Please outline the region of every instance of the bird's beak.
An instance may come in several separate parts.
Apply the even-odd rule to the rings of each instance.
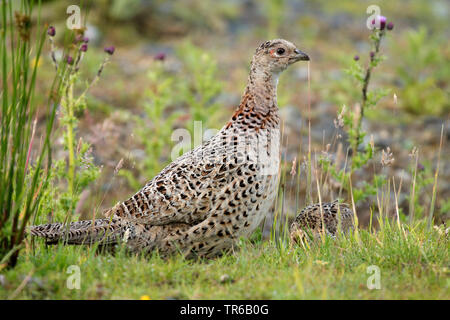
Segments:
[[[295,59],[296,57],[296,61],[310,61],[310,60],[309,56],[305,53],[298,49],[295,49],[294,51],[296,54]]]

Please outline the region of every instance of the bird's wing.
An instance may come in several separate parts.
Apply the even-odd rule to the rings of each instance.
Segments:
[[[227,156],[228,152],[226,144],[220,144],[213,138],[201,146],[185,154],[167,166],[143,188],[133,196],[127,200],[119,203],[105,214],[112,215],[141,223],[155,225],[163,225],[171,223],[178,223],[196,224],[206,219],[210,213],[216,210],[216,206],[224,196],[228,186],[239,182],[239,173],[240,165],[233,165],[233,161],[226,160],[221,156]]]

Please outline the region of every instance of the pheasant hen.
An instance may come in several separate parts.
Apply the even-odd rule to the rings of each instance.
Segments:
[[[278,172],[280,160],[280,119],[278,113],[276,92],[279,74],[290,65],[301,60],[309,60],[308,56],[290,42],[282,39],[263,42],[256,50],[252,60],[248,82],[239,106],[227,124],[213,137],[198,147],[183,155],[167,166],[138,192],[129,199],[119,203],[105,213],[106,218],[73,222],[68,225],[57,223],[30,227],[30,234],[46,238],[47,243],[88,244],[94,243],[109,244],[125,241],[128,249],[134,252],[158,250],[163,256],[180,251],[187,257],[213,257],[230,248],[239,237],[250,235],[266,215],[274,199],[278,185]]]
[[[290,240],[294,243],[304,240],[309,232],[314,238],[318,238],[322,233],[330,236],[335,237],[339,229],[344,233],[354,228],[354,216],[353,212],[346,203],[339,203],[338,199],[332,202],[326,203],[319,203],[313,204],[302,209],[293,222],[290,227]]]

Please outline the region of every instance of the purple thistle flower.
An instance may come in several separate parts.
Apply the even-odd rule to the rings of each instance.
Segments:
[[[353,61],[358,61],[359,60],[359,56],[357,55],[355,55],[353,59],[355,60]]]
[[[380,30],[383,30],[385,28],[387,19],[386,18],[386,17],[379,15],[381,16],[378,16],[374,19],[372,21],[372,25],[376,25],[377,20],[379,22],[379,26]]]
[[[154,57],[155,61],[156,60],[164,61],[166,57],[166,54],[161,52],[161,53],[156,54]]]
[[[380,30],[383,30],[385,28],[387,19],[385,19],[387,18],[383,16],[379,16],[380,26]]]
[[[80,50],[80,51],[85,52],[87,51],[88,47],[87,43],[85,43],[81,45]]]
[[[113,54],[115,50],[115,47],[113,46],[109,46],[111,47],[106,47],[105,46],[104,51],[110,55],[114,55]]]
[[[66,62],[70,65],[73,65],[74,61],[72,57],[71,56],[67,56],[66,58]]]
[[[88,43],[89,42],[89,38],[87,37],[83,37],[83,41],[84,43]]]
[[[420,163],[418,163],[417,166],[417,170],[420,171],[424,171],[425,169],[424,165]]]
[[[53,26],[49,26],[48,31],[47,29],[47,34],[52,37],[55,36],[56,32],[55,28]]]
[[[370,58],[373,59],[375,55],[375,52],[371,51],[370,54]]]
[[[387,30],[392,30],[394,28],[394,24],[391,22],[390,21],[387,25]]]

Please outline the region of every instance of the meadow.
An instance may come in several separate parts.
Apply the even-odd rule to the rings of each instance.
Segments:
[[[388,21],[383,28],[369,30],[366,25],[368,3],[351,1],[306,3],[302,1],[274,0],[239,2],[190,1],[170,3],[123,0],[87,2],[81,5],[81,28],[67,29],[69,1],[1,1],[1,76],[0,199],[0,299],[438,299],[449,300],[450,133],[448,16],[449,5],[444,1],[400,1],[393,3],[374,1]],[[180,254],[164,260],[156,252],[150,255],[129,254],[120,244],[114,252],[104,252],[95,246],[49,246],[27,235],[27,228],[34,224],[90,219],[133,194],[176,157],[206,140],[226,123],[238,104],[247,79],[250,59],[257,45],[271,38],[285,38],[294,42],[311,57],[311,62],[294,66],[279,78],[278,101],[282,122],[280,183],[277,198],[265,221],[249,239],[241,239],[233,251],[213,260],[185,260]],[[348,204],[356,214],[357,229],[333,238],[325,236],[298,244],[289,243],[288,227],[299,211],[308,204],[338,199]],[[192,138],[182,143],[172,135],[182,129]]]

